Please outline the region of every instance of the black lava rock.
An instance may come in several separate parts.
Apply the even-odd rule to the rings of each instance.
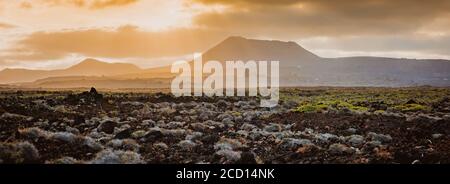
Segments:
[[[131,137],[132,131],[132,130],[133,129],[130,128],[126,129],[116,134],[114,138],[117,139],[125,139]]]

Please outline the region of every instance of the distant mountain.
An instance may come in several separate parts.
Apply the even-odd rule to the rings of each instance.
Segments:
[[[450,86],[450,60],[429,60],[403,59],[376,57],[322,58],[303,48],[295,42],[288,42],[248,39],[241,37],[230,37],[203,53],[203,61],[214,60],[222,62],[239,60],[246,61],[250,60],[261,61],[280,61],[280,85],[285,86],[415,86],[419,85]],[[175,75],[170,73],[170,66],[146,69],[142,69],[131,64],[117,63],[113,64],[101,62],[93,59],[89,59],[67,69],[47,71],[39,70],[7,69],[0,72],[0,83],[24,82],[37,81],[21,85],[32,86],[61,87],[87,87],[99,85],[103,87],[111,86],[129,88],[138,86],[145,87],[160,87],[169,83]],[[151,82],[156,82],[148,78],[158,79],[154,86]],[[151,81],[150,83],[143,82],[144,80]],[[83,76],[81,77],[71,77],[69,76]]]
[[[330,84],[334,84],[344,86],[352,86],[356,85],[363,86],[416,86],[421,85],[444,86],[450,86],[450,61],[446,60],[426,59],[419,60],[413,59],[384,58],[382,57],[348,57],[346,58],[340,58],[324,59],[325,63],[319,66],[321,71],[326,72],[326,74],[320,77],[325,85]]]
[[[50,77],[73,76],[106,76],[121,75],[131,73],[136,73],[144,71],[136,66],[132,64],[122,63],[109,63],[103,62],[93,59],[86,59],[79,63],[66,69],[56,70],[38,70],[16,69],[5,69],[2,71],[0,71],[0,83],[6,84],[7,83],[12,83],[31,82],[36,80],[45,78]]]
[[[295,42],[270,41],[249,39],[234,36],[228,38],[219,44],[207,51],[203,55],[204,61],[210,60],[225,61],[238,61],[236,60],[247,61],[251,60],[260,61],[280,61],[280,64],[287,67],[292,66],[297,66],[301,64],[306,64],[320,60],[321,58],[314,54],[303,48]]]
[[[279,66],[285,68],[296,67],[300,65],[311,65],[322,59],[294,42],[273,41],[263,40],[247,39],[243,37],[233,36],[226,39],[210,49],[203,53],[202,58],[203,62],[212,60],[219,61],[223,63],[227,61],[247,61],[251,60],[258,61],[282,61]],[[175,75],[170,73],[170,66],[163,67],[147,69],[143,72],[134,74],[123,75],[120,77],[131,78],[173,77]]]
[[[124,74],[131,73],[141,72],[143,70],[142,69],[132,64],[124,63],[107,63],[92,59],[86,59],[80,63],[69,68],[65,70],[65,72],[74,73],[70,75],[72,75],[76,74],[81,75],[90,75],[99,76],[103,75],[107,76]]]

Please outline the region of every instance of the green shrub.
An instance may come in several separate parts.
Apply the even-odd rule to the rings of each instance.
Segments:
[[[319,112],[325,110],[329,109],[328,108],[328,105],[322,104],[304,104],[306,105],[302,105],[295,110],[297,112],[307,113],[314,112]]]
[[[399,111],[406,112],[411,112],[424,111],[428,111],[430,110],[429,107],[423,105],[417,104],[404,104],[402,105],[398,105],[394,107],[394,109]]]

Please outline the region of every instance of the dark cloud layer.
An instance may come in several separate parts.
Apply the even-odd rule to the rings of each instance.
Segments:
[[[446,0],[432,0],[428,1],[416,0],[335,0],[284,0],[280,1],[276,0],[245,0],[241,1],[233,0],[192,0],[197,3],[202,3],[206,5],[213,4],[221,4],[227,7],[224,11],[218,12],[212,12],[201,14],[195,18],[194,22],[198,25],[211,28],[217,28],[231,30],[238,30],[246,32],[253,32],[263,36],[269,34],[275,34],[288,37],[297,36],[337,36],[377,34],[394,34],[414,32],[439,18],[446,17],[450,22],[450,1]]]
[[[153,58],[183,55],[199,51],[204,51],[228,36],[235,35],[244,36],[252,38],[263,38],[289,40],[299,40],[311,38],[328,38],[332,41],[313,43],[314,48],[333,49],[345,51],[385,52],[398,51],[407,51],[428,54],[435,54],[450,55],[450,2],[446,0],[431,0],[427,1],[417,0],[332,0],[185,0],[190,3],[199,3],[206,6],[223,5],[224,9],[220,11],[214,11],[200,12],[193,18],[193,28],[176,28],[171,30],[159,32],[150,32],[128,26],[113,30],[98,29],[45,32],[38,32],[31,34],[20,40],[10,52],[16,53],[2,59],[15,60],[41,60],[62,58],[69,54],[77,54],[94,57],[125,58],[129,57],[142,58]],[[81,7],[98,8],[126,5],[138,0],[103,0],[99,1],[75,0],[43,0],[51,4],[68,4]],[[322,47],[316,44],[324,44]]]
[[[193,2],[195,2],[205,4],[222,4],[236,6],[247,5],[245,6],[268,5],[290,5],[294,4],[299,3],[299,0],[193,0]]]

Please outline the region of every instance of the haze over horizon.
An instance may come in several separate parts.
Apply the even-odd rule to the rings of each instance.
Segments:
[[[143,68],[168,64],[172,61],[187,58],[194,52],[203,52],[230,36],[242,36],[248,38],[271,40],[294,41],[306,49],[322,57],[369,56],[429,59],[450,59],[450,2],[443,0],[422,1],[418,0],[400,0],[396,1],[380,0],[343,0],[337,1],[315,0],[196,0],[26,0],[12,1],[0,0],[0,69],[9,68],[45,69],[49,70],[67,68],[86,58],[95,58],[103,61],[132,63]]]
[[[450,86],[450,60],[430,60],[400,59],[381,57],[357,57],[335,58],[323,58],[311,52],[294,42],[288,42],[250,39],[234,36],[226,39],[204,52],[202,58],[203,62],[214,60],[223,63],[227,61],[279,61],[280,85],[285,86],[395,86],[418,86],[422,85],[441,86]],[[86,59],[81,62],[68,68],[51,70],[3,69],[0,73],[0,84],[8,84],[12,87],[33,88],[64,88],[97,87],[110,89],[115,88],[169,88],[170,81],[178,74],[172,74],[170,66],[147,68],[139,67],[130,63],[109,63],[93,59]]]

